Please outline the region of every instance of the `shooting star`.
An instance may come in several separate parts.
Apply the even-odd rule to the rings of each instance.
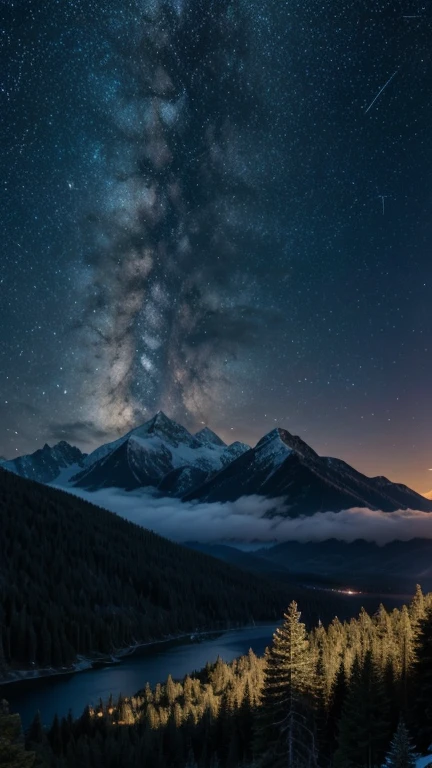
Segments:
[[[385,84],[380,90],[373,100],[367,108],[364,114],[367,114],[368,112],[382,93],[389,84],[396,74],[397,74],[398,70],[396,70],[391,76]]]

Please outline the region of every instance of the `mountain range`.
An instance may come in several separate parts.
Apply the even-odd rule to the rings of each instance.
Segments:
[[[324,588],[344,584],[352,588],[371,592],[412,593],[417,583],[428,590],[432,589],[432,540],[415,538],[407,541],[393,541],[381,546],[374,542],[359,539],[349,542],[333,539],[311,542],[288,541],[250,552],[244,552],[233,546],[195,542],[188,542],[189,547],[256,574],[266,575],[280,582],[297,580],[304,585],[312,585]]]
[[[395,483],[382,476],[367,477],[340,459],[320,456],[299,437],[291,434],[285,429],[277,428],[265,435],[253,448],[239,441],[228,445],[207,427],[193,434],[160,411],[149,421],[116,440],[101,446],[87,456],[64,441],[51,448],[47,445],[33,454],[4,462],[2,467],[19,475],[42,482],[94,491],[106,488],[115,488],[130,491],[142,488],[154,488],[159,494],[197,502],[232,502],[243,496],[256,495],[271,498],[286,499],[283,514],[291,517],[361,507],[389,512],[401,509],[414,509],[432,513],[432,501],[402,484]],[[281,514],[281,507],[278,503],[277,514]]]
[[[249,446],[238,442],[228,446],[214,433],[208,427],[193,435],[183,427],[159,412],[150,421],[128,433],[122,438],[99,448],[87,457],[84,469],[73,477],[71,481],[75,486],[91,490],[97,490],[108,487],[115,487],[130,491],[142,487],[152,487],[157,488],[166,495],[182,497],[188,490],[200,485],[207,479],[220,471],[243,453],[249,450]]]
[[[283,429],[276,428],[261,439],[256,446],[235,460],[230,465],[197,488],[185,495],[185,500],[197,499],[205,502],[224,501],[233,501],[241,496],[255,494],[268,497],[286,497],[286,512],[289,516],[308,515],[329,510],[338,511],[354,507],[365,507],[387,511],[409,508],[432,512],[432,503],[403,484],[394,483],[382,476],[370,478],[357,471],[340,459],[320,456],[302,440]]]
[[[77,447],[72,446],[65,441],[61,441],[52,447],[46,444],[40,449],[29,455],[24,455],[12,460],[6,460],[0,461],[1,467],[27,479],[34,480],[41,483],[50,483],[55,480],[61,475],[70,473],[74,474],[82,467],[86,454],[82,453]]]

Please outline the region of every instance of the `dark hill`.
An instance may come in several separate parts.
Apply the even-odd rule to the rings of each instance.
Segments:
[[[336,582],[368,587],[377,591],[384,584],[391,587],[393,591],[413,592],[417,582],[427,589],[432,589],[432,539],[413,539],[406,541],[396,540],[381,546],[373,542],[358,539],[350,543],[333,539],[319,542],[303,542],[289,541],[253,553],[256,560],[262,559],[270,570],[276,567],[285,569],[293,576],[307,575],[309,581],[327,578]]]
[[[91,651],[108,652],[135,642],[143,642],[201,628],[225,627],[229,624],[249,622],[253,619],[273,619],[279,615],[289,596],[278,586],[200,553],[184,548],[127,521],[118,516],[58,490],[35,483],[0,469],[0,676],[10,666],[21,668],[27,665],[60,667]]]

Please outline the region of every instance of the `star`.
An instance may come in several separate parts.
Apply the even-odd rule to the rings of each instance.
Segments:
[[[365,0],[360,36],[357,10],[344,3],[330,19],[326,5],[316,0],[291,6],[272,0],[265,3],[120,2],[40,3],[8,4],[7,44],[0,55],[5,84],[1,215],[4,258],[1,264],[0,382],[2,386],[0,455],[32,452],[38,439],[83,434],[72,425],[87,423],[85,451],[95,448],[99,434],[114,438],[162,409],[192,430],[205,424],[253,444],[272,425],[306,437],[319,452],[341,457],[368,475],[386,475],[420,490],[429,443],[431,362],[427,341],[432,332],[427,287],[432,281],[430,176],[432,145],[426,138],[432,112],[428,89],[432,76],[432,61],[427,22],[407,24],[388,1],[380,5],[378,26],[375,0]],[[200,24],[191,23],[191,15],[200,7]]]

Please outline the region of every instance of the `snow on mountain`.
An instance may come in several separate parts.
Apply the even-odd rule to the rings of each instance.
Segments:
[[[254,459],[258,467],[261,468],[268,466],[271,474],[288,456],[292,451],[291,447],[282,439],[282,431],[278,429],[274,429],[260,440],[257,444],[254,450]]]
[[[246,444],[239,441],[235,441],[235,442],[226,447],[221,453],[221,462],[223,466],[227,465],[233,460],[244,453],[250,450],[250,446]]]
[[[139,487],[158,486],[162,483],[161,489],[173,495],[182,494],[225,466],[249,447],[237,442],[228,446],[207,428],[196,435],[192,435],[183,427],[160,412],[147,423],[131,431],[122,438],[99,448],[87,458],[85,468],[71,480],[74,485],[92,490],[108,487],[116,487],[131,490]]]
[[[220,501],[234,500],[243,495],[251,495],[257,493],[265,495],[262,491],[277,472],[281,465],[297,450],[303,453],[316,455],[300,438],[294,437],[285,430],[276,428],[262,438],[253,449],[242,453],[229,465],[191,494],[187,498],[199,498],[203,500],[209,500],[218,495]]]
[[[96,449],[86,457],[85,465],[89,467],[121,446],[130,439],[136,440],[143,439],[147,440],[153,436],[162,438],[170,444],[176,447],[181,443],[185,443],[185,445],[195,445],[197,440],[201,446],[202,443],[214,443],[215,445],[226,446],[221,439],[208,428],[201,430],[203,437],[199,438],[200,432],[194,437],[182,426],[170,419],[161,410],[154,417],[144,424],[131,430],[123,436],[109,443],[104,444]],[[150,449],[150,442],[148,446]]]
[[[130,490],[151,487],[166,495],[177,497],[187,501],[218,502],[235,501],[242,496],[284,497],[286,501],[286,514],[290,516],[311,515],[317,512],[336,511],[358,507],[388,511],[411,509],[432,512],[432,493],[421,496],[403,484],[394,483],[382,476],[368,478],[340,459],[320,456],[300,438],[283,429],[277,428],[268,433],[252,448],[237,441],[228,446],[207,426],[194,434],[160,412],[147,422],[114,441],[101,446],[87,456],[64,441],[51,448],[47,445],[33,454],[4,462],[2,466],[17,474],[43,482],[69,487],[75,486],[92,491],[107,488]]]
[[[184,500],[198,500],[208,502],[219,502],[234,501],[244,495],[255,495],[286,498],[286,512],[288,516],[311,515],[317,512],[338,511],[355,507],[366,507],[388,511],[411,508],[431,512],[432,504],[424,498],[404,485],[393,483],[385,478],[369,478],[339,459],[321,457],[301,439],[278,427],[262,438],[254,448],[244,453],[215,475],[184,496]]]
[[[202,442],[208,442],[218,446],[226,446],[226,443],[215,433],[206,426],[201,430],[199,432],[195,433],[195,437]]]
[[[77,448],[64,441],[62,441],[51,447],[47,443],[40,449],[31,454],[22,456],[12,460],[5,461],[1,464],[2,468],[10,471],[17,475],[43,483],[50,483],[59,478],[63,472],[76,473],[83,465],[86,454],[84,454]]]

